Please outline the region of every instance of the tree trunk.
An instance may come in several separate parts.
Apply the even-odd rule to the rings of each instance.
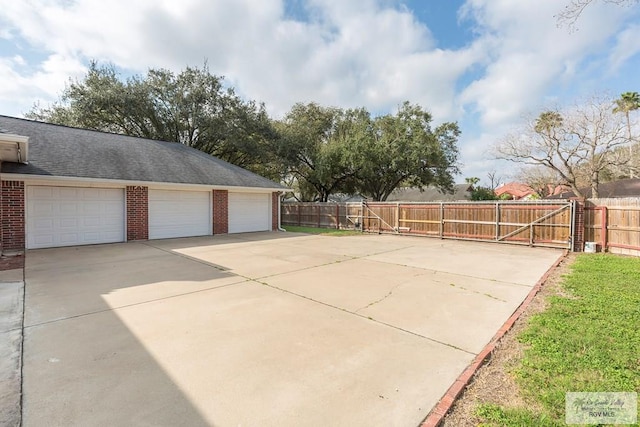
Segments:
[[[593,171],[595,172],[592,172],[591,181],[591,198],[598,198],[599,196],[598,188],[599,186],[599,174],[597,171]]]
[[[573,182],[568,182],[569,185],[575,196],[576,197],[580,199],[584,199],[585,197],[585,196],[578,188]]]
[[[632,135],[630,119],[629,111],[626,111],[626,116],[629,144],[629,175],[630,179],[634,178],[632,151]]]

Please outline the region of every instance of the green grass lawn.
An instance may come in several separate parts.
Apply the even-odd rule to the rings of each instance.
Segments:
[[[506,408],[495,405],[481,405],[476,412],[486,426],[548,426],[565,425],[565,392],[577,392],[640,392],[640,258],[623,257],[599,254],[585,254],[578,257],[569,274],[563,279],[562,288],[566,295],[551,297],[549,306],[545,311],[533,316],[529,324],[518,338],[527,348],[520,364],[513,373],[525,399],[533,403],[538,410]]]
[[[302,233],[323,235],[334,236],[362,235],[362,232],[353,230],[341,230],[325,228],[306,227],[300,226],[283,226],[284,229],[289,232],[297,232]]]

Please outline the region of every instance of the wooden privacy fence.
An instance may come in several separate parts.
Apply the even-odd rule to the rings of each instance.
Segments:
[[[336,204],[308,203],[286,203],[282,205],[282,224],[287,225],[295,225],[338,228],[359,228],[367,232],[389,233],[428,236],[451,239],[477,240],[553,247],[571,249],[573,232],[573,203],[565,201],[536,201],[532,202],[492,201],[490,202],[447,202],[427,203],[379,202]]]
[[[584,241],[598,243],[598,251],[608,251],[616,253],[640,256],[640,198],[616,198],[614,199],[590,199],[585,202],[584,225]]]
[[[324,228],[347,229],[355,229],[360,227],[358,220],[362,215],[362,203],[325,203],[301,202],[299,203],[283,203],[281,206],[281,223],[284,225],[289,225]]]

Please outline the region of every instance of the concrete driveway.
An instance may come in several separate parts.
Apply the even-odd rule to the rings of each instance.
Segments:
[[[286,233],[247,234],[31,251],[27,254],[23,378],[23,426],[121,425],[214,426],[276,425],[281,426],[416,426],[527,295],[535,283],[562,254],[556,250],[410,237],[374,235],[331,237]]]

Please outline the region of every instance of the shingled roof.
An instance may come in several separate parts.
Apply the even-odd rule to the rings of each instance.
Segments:
[[[471,196],[471,186],[468,184],[454,184],[452,191],[454,192],[450,193],[434,186],[428,186],[423,188],[422,190],[418,188],[396,188],[387,199],[387,201],[408,201],[421,202],[444,201],[460,201],[469,200]]]
[[[615,198],[640,197],[640,179],[636,178],[631,179],[626,179],[600,184],[598,187],[599,198]],[[575,197],[574,191],[568,191],[560,194],[547,197],[549,199],[566,199]],[[592,198],[592,191],[590,187],[588,188],[580,188],[580,190],[586,198]]]
[[[510,196],[515,200],[522,199],[528,196],[532,195],[536,193],[536,191],[528,185],[524,183],[510,182],[499,187],[494,190],[496,196],[500,197],[506,194]]]
[[[0,115],[0,127],[9,133],[29,137],[29,155],[28,164],[10,163],[4,162],[0,172],[57,177],[73,177],[116,180],[222,186],[253,187],[278,190],[286,188],[272,181],[183,144],[132,137],[46,123]]]

